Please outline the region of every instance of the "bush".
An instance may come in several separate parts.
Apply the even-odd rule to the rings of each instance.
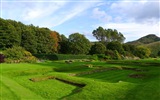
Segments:
[[[101,60],[105,60],[106,56],[105,58],[105,54],[97,54],[98,59]]]
[[[140,46],[136,48],[136,50],[135,55],[141,58],[148,58],[149,57],[151,53],[150,49],[147,48],[142,46]]]
[[[107,45],[107,49],[115,51],[113,50],[117,50],[119,52],[117,53],[124,54],[124,50],[121,43],[117,41],[111,41],[113,42],[109,42]]]
[[[125,51],[124,54],[125,57],[129,57],[133,58],[135,56],[133,54],[127,51]]]
[[[114,59],[117,60],[121,60],[122,58],[120,54],[119,54],[117,50],[114,51],[115,55]]]
[[[98,60],[98,56],[95,54],[91,56],[90,59],[98,61],[96,60]]]
[[[107,49],[105,52],[105,54],[108,58],[113,59],[114,59],[115,55],[114,51],[110,50]]]
[[[106,59],[108,59],[121,60],[122,58],[121,54],[116,50],[112,51],[113,50],[108,50],[108,48],[105,52],[106,57],[105,55]]]
[[[90,52],[90,54],[104,54],[106,49],[105,45],[101,43],[94,43],[96,44],[92,45]]]
[[[14,46],[14,47],[6,49],[4,52],[4,54],[6,57],[5,61],[8,63],[14,63],[25,62],[29,63],[36,62],[37,61],[35,57],[34,56],[33,57],[31,53],[27,51],[23,48],[22,47],[18,47]]]
[[[29,63],[33,63],[37,61],[37,58],[33,56],[32,55],[29,51],[24,51],[24,56],[23,61]]]
[[[23,53],[24,49],[22,47],[18,47],[14,46],[13,48],[9,48],[5,50],[7,51],[4,51],[4,53],[7,59],[8,58],[13,60],[17,60],[22,59],[24,54]]]

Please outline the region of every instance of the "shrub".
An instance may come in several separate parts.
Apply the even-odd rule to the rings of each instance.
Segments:
[[[114,59],[115,55],[114,51],[110,50],[107,49],[105,52],[105,54],[108,58],[113,59]]]
[[[97,54],[98,59],[101,60],[106,60],[105,54]]]
[[[136,50],[135,55],[141,58],[145,58],[149,57],[151,53],[150,49],[147,48],[142,46],[140,46],[136,48]]]
[[[97,61],[98,60],[98,56],[95,54],[91,56],[90,59],[92,60],[96,60]]]
[[[122,58],[120,54],[119,54],[117,50],[114,51],[115,55],[114,59],[119,60],[123,59]]]
[[[107,45],[107,49],[115,51],[113,50],[117,50],[119,52],[117,53],[123,54],[124,52],[124,50],[121,43],[117,41],[111,41],[113,42],[109,42]]]
[[[15,46],[14,47],[6,49],[4,52],[4,54],[6,57],[5,61],[8,63],[13,63],[26,62],[31,63],[32,62],[36,62],[36,58],[33,56],[32,55],[32,54],[24,49],[25,48]]]
[[[131,57],[133,58],[135,56],[133,54],[127,51],[125,51],[124,54],[124,56]]]
[[[106,49],[106,46],[104,44],[100,43],[94,43],[96,44],[92,45],[90,52],[90,54],[104,54]]]
[[[24,49],[22,47],[18,47],[14,46],[13,48],[9,48],[5,50],[7,51],[4,51],[5,56],[7,57],[5,58],[11,58],[9,59],[17,60],[22,59],[24,54],[23,53]]]

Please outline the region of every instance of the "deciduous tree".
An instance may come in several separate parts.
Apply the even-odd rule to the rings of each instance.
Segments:
[[[104,44],[100,43],[94,43],[96,44],[92,45],[90,52],[90,54],[104,54],[106,50],[106,46]]]
[[[70,35],[69,36],[69,40],[68,38],[69,42],[69,46],[70,52],[72,54],[88,54],[91,46],[90,43],[90,41],[83,35],[79,33],[74,33]]]
[[[110,29],[105,29],[102,27],[98,27],[95,31],[94,29],[92,33],[93,35],[94,36],[95,36],[97,40],[98,40],[103,43],[107,43],[113,41],[117,41],[123,43],[125,39],[125,38],[121,32],[118,32],[115,28],[114,30]]]

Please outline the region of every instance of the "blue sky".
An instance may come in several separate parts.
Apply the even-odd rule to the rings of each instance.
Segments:
[[[148,34],[155,34],[160,37],[160,1],[158,0],[118,0],[63,0],[1,0],[1,6],[0,4],[1,12],[1,17],[5,19],[12,19],[14,20],[23,22],[25,24],[32,24],[36,26],[45,27],[47,27],[58,32],[67,36],[73,33],[78,32],[85,35],[91,41],[95,41],[96,39],[92,35],[92,31],[98,27],[101,26],[107,29],[109,28],[116,29],[121,32],[123,33],[126,38],[126,42],[134,40],[139,38]]]

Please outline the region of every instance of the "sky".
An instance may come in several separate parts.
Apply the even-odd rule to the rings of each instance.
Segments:
[[[126,38],[125,42],[132,41],[149,34],[155,34],[160,37],[160,0],[0,0],[0,17],[6,19],[10,19],[18,21],[20,21],[25,24],[29,25],[30,24],[41,27],[46,27],[50,29],[59,32],[60,34],[64,34],[67,38],[70,34],[77,32],[78,32],[85,35],[90,41],[96,41],[96,38],[92,36],[92,31],[96,29],[100,26],[101,26],[106,29],[110,28],[112,29],[116,29],[123,34]]]

